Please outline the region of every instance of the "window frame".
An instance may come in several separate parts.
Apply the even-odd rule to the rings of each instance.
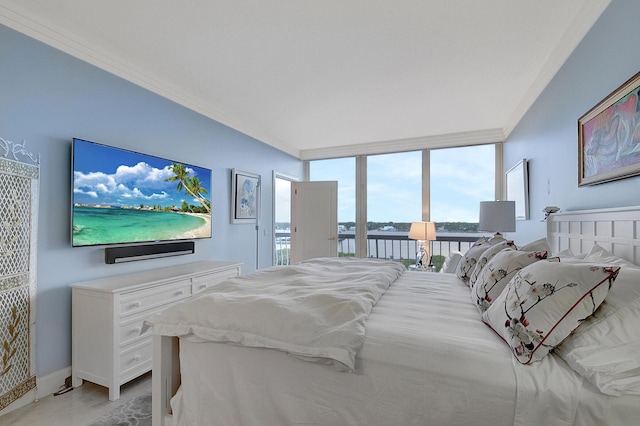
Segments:
[[[333,158],[355,158],[356,168],[356,233],[355,237],[356,243],[356,257],[363,258],[368,256],[367,227],[367,159],[369,155],[375,155],[379,154],[370,153],[361,155],[338,157]],[[431,150],[440,148],[426,148],[413,150],[422,152],[422,200],[421,204],[422,212],[422,221],[430,221],[430,198],[431,194],[430,185],[430,157]],[[494,199],[499,200],[505,199],[504,189],[503,142],[441,147],[445,148],[462,148],[475,145],[494,145],[495,158],[494,171],[494,180],[495,184]],[[316,158],[304,160],[304,180],[310,180],[310,162],[331,159],[331,158]],[[390,154],[408,151],[390,151],[385,153]]]

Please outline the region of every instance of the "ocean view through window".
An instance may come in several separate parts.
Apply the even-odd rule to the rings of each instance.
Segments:
[[[361,196],[356,189],[356,157],[309,161],[309,180],[315,181],[332,180],[338,181],[339,255],[382,258],[398,260],[408,265],[416,261],[417,241],[407,239],[411,222],[425,220],[421,215],[424,210],[430,212],[430,220],[436,223],[438,240],[431,242],[430,252],[437,270],[451,250],[464,251],[483,234],[477,231],[479,206],[480,201],[496,200],[496,144],[482,145],[428,150],[429,165],[422,164],[423,150],[389,154],[371,155],[366,157],[366,240],[367,253],[356,254],[356,199]],[[422,185],[429,185],[428,199],[423,199]]]

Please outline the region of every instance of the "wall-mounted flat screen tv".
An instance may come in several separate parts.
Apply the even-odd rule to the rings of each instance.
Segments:
[[[86,246],[184,240],[211,238],[211,170],[204,168],[79,139],[73,139],[72,154],[72,247]]]

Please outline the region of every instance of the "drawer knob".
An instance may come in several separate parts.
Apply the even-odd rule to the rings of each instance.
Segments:
[[[139,300],[137,303],[136,301],[133,305],[133,307],[134,307],[138,308],[142,306],[142,304]]]
[[[141,327],[135,327],[133,330],[133,331],[135,334],[139,334],[141,330]]]
[[[180,295],[184,295],[184,290],[181,290],[176,294]]]
[[[136,354],[133,358],[134,361],[140,361],[141,357],[139,354]]]

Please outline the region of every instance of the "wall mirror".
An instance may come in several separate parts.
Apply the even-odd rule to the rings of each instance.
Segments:
[[[507,201],[516,201],[516,220],[529,220],[528,178],[527,159],[522,159],[505,173],[505,192]]]

